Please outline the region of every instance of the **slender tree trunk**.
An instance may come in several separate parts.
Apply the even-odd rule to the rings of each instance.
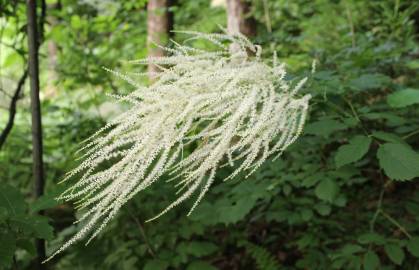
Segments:
[[[164,50],[156,46],[156,44],[164,46],[168,42],[169,27],[169,23],[174,23],[169,20],[168,8],[169,0],[149,0],[147,7],[147,28],[148,34],[147,38],[148,56],[151,57],[160,57],[165,55]],[[159,71],[158,67],[154,65],[148,65],[149,78],[152,82],[155,78],[155,73]]]
[[[42,134],[41,115],[39,93],[39,71],[38,54],[39,44],[37,27],[36,0],[26,0],[27,8],[27,14],[28,22],[27,26],[28,38],[29,70],[31,97],[32,130],[33,166],[34,188],[34,193],[35,199],[43,195],[44,183],[43,159]],[[36,239],[37,261],[38,269],[45,269],[45,266],[41,264],[45,257],[45,245],[44,241],[40,239]]]
[[[58,80],[57,67],[57,58],[58,48],[56,43],[52,40],[47,40],[48,62],[48,66],[47,75],[48,79],[46,88],[44,93],[46,97],[53,97],[57,95],[56,84]],[[52,28],[58,24],[58,20],[55,16],[49,15],[47,19],[50,26]],[[54,4],[52,5],[48,5],[48,10],[54,10],[54,9],[58,10],[61,6],[58,4]]]
[[[230,34],[233,34],[239,32],[249,37],[256,35],[256,24],[253,18],[248,16],[250,9],[250,4],[245,0],[227,0],[227,29]]]

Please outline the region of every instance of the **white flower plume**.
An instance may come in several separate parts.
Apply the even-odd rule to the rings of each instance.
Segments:
[[[253,172],[272,154],[280,155],[301,134],[308,107],[309,94],[299,98],[297,94],[305,82],[306,78],[292,86],[285,80],[286,71],[283,64],[278,64],[275,56],[272,66],[262,61],[260,46],[252,44],[244,35],[208,34],[193,32],[182,32],[191,35],[191,39],[205,39],[220,47],[219,52],[206,51],[175,43],[173,48],[165,48],[172,56],[145,59],[131,62],[137,64],[155,64],[162,72],[155,74],[157,80],[149,87],[142,86],[127,75],[114,71],[110,71],[135,86],[136,90],[128,95],[116,97],[132,105],[130,109],[118,116],[88,139],[84,148],[85,153],[81,164],[69,173],[65,179],[77,178],[78,182],[59,196],[60,200],[78,200],[79,207],[87,211],[78,221],[84,222],[83,228],[50,257],[54,256],[87,235],[91,236],[88,242],[100,232],[128,200],[158,180],[163,174],[172,175],[178,189],[178,197],[159,214],[148,221],[159,217],[196,193],[197,197],[189,213],[196,207],[213,183],[218,169],[222,166],[235,166],[233,172],[226,180],[232,178],[242,171]],[[193,150],[189,155],[183,156],[183,149],[187,145]],[[105,162],[113,164],[105,169],[100,169]],[[235,44],[235,52],[229,51],[229,44]]]

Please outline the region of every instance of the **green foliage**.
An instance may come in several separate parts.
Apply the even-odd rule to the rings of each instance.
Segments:
[[[365,253],[363,262],[363,266],[365,270],[374,270],[379,269],[380,265],[380,260],[378,256],[375,252],[370,250]]]
[[[133,200],[98,238],[86,246],[81,242],[50,263],[49,268],[58,270],[131,269],[250,269],[272,267],[279,269],[419,269],[419,194],[418,190],[419,108],[417,100],[419,85],[417,2],[413,1],[326,1],[322,0],[266,1],[252,0],[251,15],[257,19],[257,36],[251,39],[265,47],[277,50],[279,59],[287,64],[294,74],[308,75],[313,58],[317,60],[317,72],[311,76],[307,90],[313,97],[304,136],[277,160],[268,162],[249,178],[242,174],[226,183],[222,177],[230,172],[226,167],[216,181],[215,186],[190,217],[185,216],[191,204],[180,207],[155,222],[142,223],[162,210],[173,200],[171,185],[162,183]],[[146,56],[146,14],[144,1],[118,1],[114,8],[105,10],[73,0],[64,0],[61,8],[50,9],[49,14],[57,20],[46,27],[46,39],[57,44],[56,95],[48,96],[44,91],[42,99],[47,187],[46,197],[28,204],[31,187],[30,128],[27,91],[19,102],[15,124],[7,142],[0,152],[0,268],[9,269],[15,258],[18,269],[33,269],[31,262],[35,252],[33,239],[40,236],[48,238],[48,252],[55,250],[79,228],[72,224],[76,214],[71,204],[57,204],[53,199],[63,187],[57,188],[57,182],[76,163],[74,153],[79,143],[124,107],[112,108],[102,101],[108,100],[104,93],[122,94],[131,91],[125,84],[111,77],[100,66],[126,70],[121,60],[130,60]],[[175,29],[182,30],[217,31],[217,23],[225,25],[225,10],[221,7],[211,8],[209,0],[190,1],[182,0],[174,7]],[[3,31],[2,44],[15,44],[18,52],[25,52],[24,26],[26,21],[23,1],[0,1]],[[15,49],[1,46],[1,89],[12,89],[22,70],[23,57],[18,57]],[[45,90],[48,79],[48,48],[44,44],[41,48],[41,86]],[[267,30],[264,2],[268,4],[271,33]],[[51,223],[32,213],[45,209]],[[7,118],[6,110],[0,109],[0,131]],[[2,107],[8,106],[8,95],[1,95],[0,100]],[[184,37],[175,33],[173,39],[182,43]],[[253,244],[251,248],[241,245],[242,241]],[[51,239],[52,226],[57,233]],[[269,49],[263,56],[272,57]]]
[[[415,104],[419,103],[419,90],[415,89],[403,89],[405,90],[398,91],[391,94],[387,97],[387,101],[390,106],[393,107],[397,108],[404,107]]]
[[[53,229],[49,224],[49,219],[42,216],[31,214],[28,211],[28,207],[23,196],[19,191],[19,190],[9,185],[6,184],[0,187],[0,241],[1,245],[0,250],[0,267],[7,268],[11,266],[14,260],[16,260],[15,255],[18,251],[25,251],[24,256],[30,258],[35,256],[35,249],[33,239],[36,238],[51,240],[53,237]]]
[[[377,157],[381,166],[386,174],[388,176],[392,179],[399,180],[410,180],[416,177],[419,177],[419,154],[412,150],[410,147],[403,144],[391,143],[387,143],[380,146],[377,152]]]
[[[279,265],[275,257],[266,249],[260,246],[255,245],[251,243],[248,242],[244,244],[244,245],[247,251],[251,256],[254,260],[256,265],[256,269],[261,270],[276,270],[280,269]]]
[[[336,165],[338,167],[352,163],[359,160],[360,159],[366,154],[370,146],[371,142],[371,138],[364,136],[357,136],[355,137],[349,141],[349,144],[341,146],[337,151],[337,153],[335,157]]]

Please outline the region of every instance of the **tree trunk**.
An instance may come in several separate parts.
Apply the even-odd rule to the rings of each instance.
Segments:
[[[43,152],[42,141],[42,134],[41,117],[39,93],[39,72],[38,53],[39,45],[37,25],[36,4],[36,0],[26,0],[27,8],[27,16],[28,22],[27,26],[29,63],[28,61],[30,82],[31,98],[32,128],[33,166],[34,188],[34,194],[35,198],[42,196],[44,187],[44,181],[43,160],[42,156]],[[37,259],[37,263],[38,269],[45,269],[44,265],[40,264],[45,260],[45,242],[41,239],[36,239]]]
[[[230,34],[233,34],[239,32],[249,37],[256,35],[256,24],[253,18],[248,16],[250,9],[250,4],[245,0],[227,0],[227,29]]]
[[[58,80],[57,67],[57,60],[58,48],[56,43],[52,40],[47,41],[48,60],[48,64],[47,75],[48,79],[46,88],[44,93],[46,97],[54,97],[57,95],[57,91],[56,84]],[[57,17],[53,16],[48,16],[47,19],[51,28],[55,27],[58,23]],[[61,6],[58,4],[51,5],[47,5],[49,10],[58,10]]]
[[[168,8],[169,0],[149,0],[147,7],[147,28],[148,34],[147,38],[148,56],[151,57],[160,57],[165,55],[164,50],[156,46],[156,44],[164,46],[167,44],[169,31],[169,22],[170,24],[174,23],[169,20]],[[149,78],[151,82],[155,79],[155,75],[159,70],[157,66],[153,65],[148,65]]]

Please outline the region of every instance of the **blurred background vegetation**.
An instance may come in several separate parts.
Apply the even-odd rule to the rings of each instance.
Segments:
[[[278,160],[268,162],[249,178],[239,177],[223,184],[222,179],[231,169],[225,167],[217,177],[217,182],[190,218],[186,216],[188,204],[178,207],[154,222],[144,224],[144,220],[156,214],[173,200],[171,186],[163,182],[133,198],[99,237],[86,246],[80,242],[41,267],[41,269],[138,269],[153,270],[176,269],[199,270],[228,269],[419,269],[419,42],[419,12],[417,0],[297,0],[293,1],[279,0],[170,0],[54,0],[38,1],[40,80],[44,151],[45,195],[35,199],[32,194],[31,119],[27,70],[28,49],[26,37],[27,19],[25,1],[0,0],[0,269],[37,269],[34,238],[46,239],[47,255],[55,250],[79,228],[73,224],[78,214],[71,204],[60,204],[53,199],[66,186],[57,184],[64,174],[75,166],[79,143],[126,107],[114,103],[106,94],[126,94],[131,87],[102,68],[140,72],[147,71],[125,66],[124,61],[162,54],[149,40],[164,43],[170,38],[182,43],[185,37],[170,30],[195,30],[205,32],[220,32],[219,26],[227,27],[227,19],[238,15],[243,32],[264,48],[263,56],[269,59],[275,51],[294,76],[309,75],[313,58],[317,63],[317,70],[304,91],[312,95],[310,114],[302,137]]]

